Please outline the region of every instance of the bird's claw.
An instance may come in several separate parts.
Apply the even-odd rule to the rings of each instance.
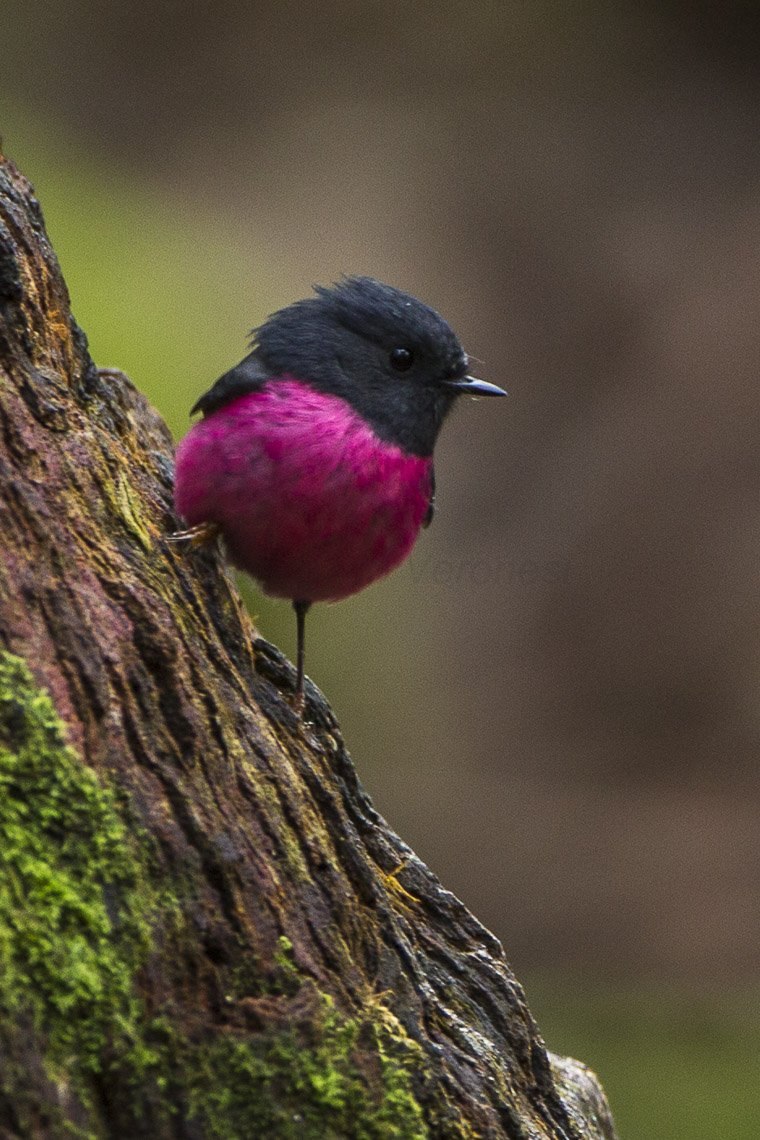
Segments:
[[[205,522],[183,531],[175,532],[166,536],[167,541],[174,544],[187,543],[192,547],[196,547],[209,545],[215,541],[221,533],[221,529],[218,524],[211,522]]]

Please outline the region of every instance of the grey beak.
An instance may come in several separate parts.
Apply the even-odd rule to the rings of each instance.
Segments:
[[[455,389],[462,394],[468,393],[475,396],[506,396],[508,393],[503,389],[495,385],[488,382],[469,375],[467,375],[456,380],[452,380],[446,381],[447,386]]]

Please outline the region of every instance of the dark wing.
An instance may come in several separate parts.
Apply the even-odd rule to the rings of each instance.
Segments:
[[[243,395],[260,389],[271,377],[253,352],[252,353],[232,369],[220,377],[211,388],[195,404],[191,410],[191,415],[200,412],[205,416]]]
[[[431,467],[430,474],[430,494],[427,511],[422,524],[426,529],[430,525],[433,519],[435,511],[435,472],[433,467]]]

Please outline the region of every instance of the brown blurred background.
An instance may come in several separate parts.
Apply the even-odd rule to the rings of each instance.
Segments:
[[[627,1137],[757,1137],[760,1101],[736,1066],[760,1058],[758,845],[760,624],[756,597],[760,548],[760,69],[756,56],[760,11],[755,4],[537,3],[216,3],[12,3],[4,5],[0,78],[5,146],[35,182],[82,322],[99,363],[125,367],[182,434],[192,400],[244,352],[246,331],[275,308],[344,272],[368,272],[418,294],[451,320],[484,376],[510,389],[510,401],[460,406],[438,448],[439,515],[403,571],[354,600],[318,611],[310,624],[309,673],[336,704],[354,758],[380,809],[449,886],[502,938],[553,1046],[581,1050],[603,1072]],[[264,634],[293,652],[292,615],[246,589]],[[741,1109],[697,1107],[702,1066]],[[642,1055],[681,1075],[683,1090],[657,1085],[645,1063],[632,1075],[637,1033]],[[680,995],[667,1014],[618,1004],[629,992]],[[733,1076],[714,1076],[717,1040]],[[558,1012],[572,990],[589,998]]]

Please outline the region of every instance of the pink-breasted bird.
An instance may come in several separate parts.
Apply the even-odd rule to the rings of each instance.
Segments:
[[[203,541],[220,533],[233,563],[257,580],[266,594],[291,600],[297,616],[296,709],[302,713],[304,697],[304,630],[306,613],[313,602],[339,600],[363,589],[398,566],[409,554],[420,531],[432,521],[435,495],[433,449],[446,415],[461,394],[504,396],[504,390],[468,374],[468,358],[454,332],[438,313],[410,295],[368,277],[349,277],[277,312],[252,334],[252,351],[199,399],[192,410],[204,416],[180,443],[176,459],[175,504],[191,529],[182,535]]]

